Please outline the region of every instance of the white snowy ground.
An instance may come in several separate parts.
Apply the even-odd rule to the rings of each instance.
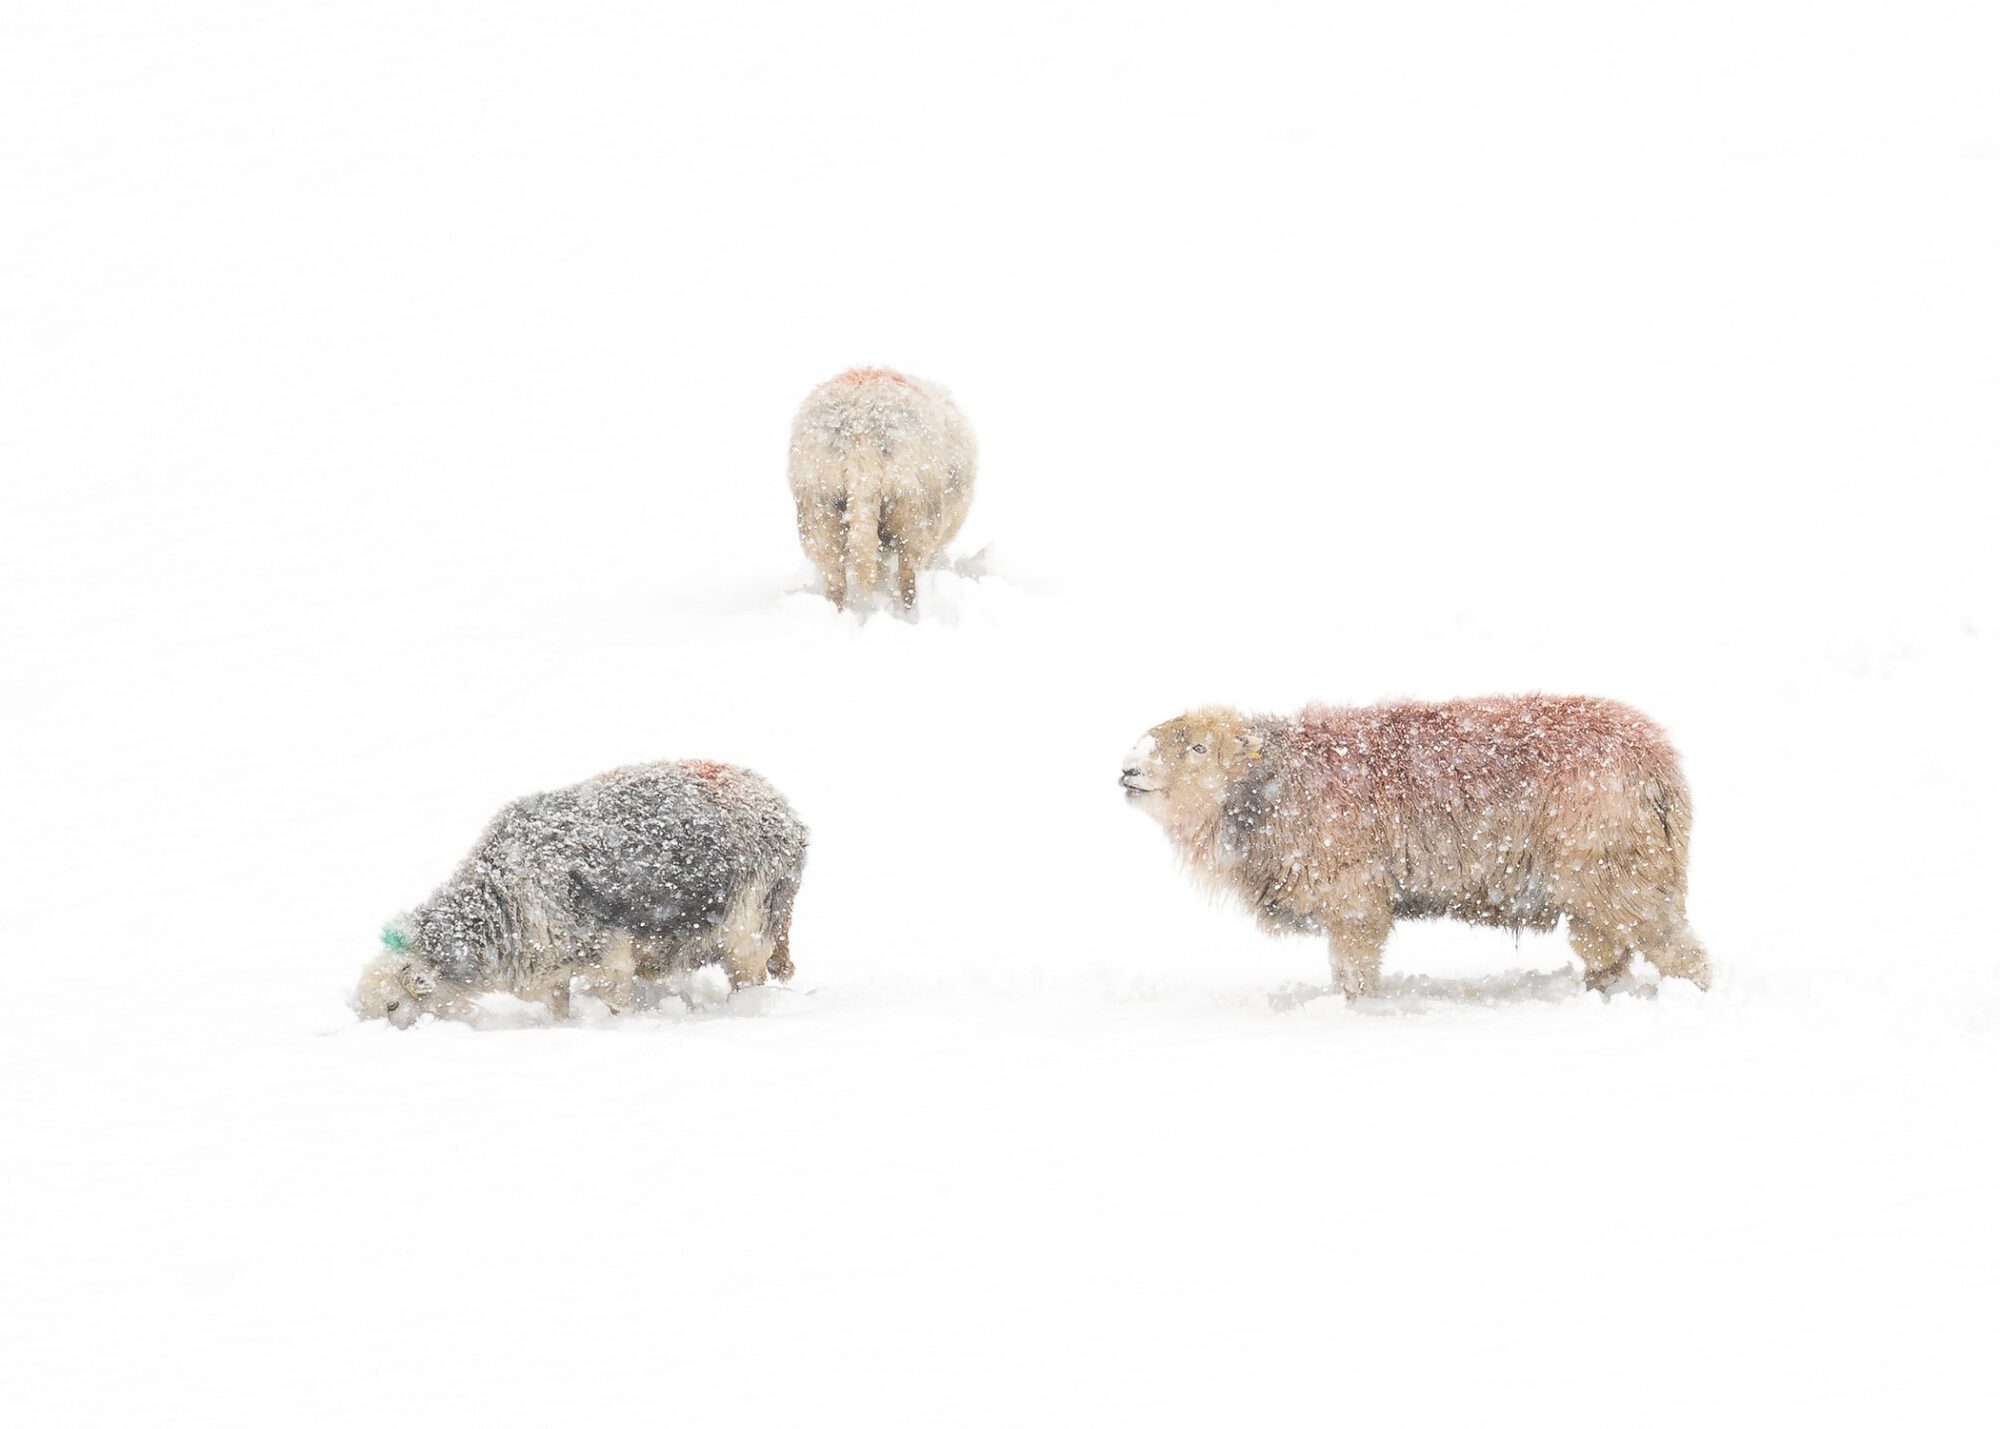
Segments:
[[[1984,4],[1160,6],[15,5],[0,18],[0,700],[9,1005],[0,1037],[0,1409],[11,1423],[1986,1423],[1996,1316],[2000,989],[1993,924],[2000,350],[2000,33]],[[1357,1010],[1322,995],[1323,952],[1202,902],[1115,787],[1120,756],[1148,724],[1211,699],[1257,708],[1527,689],[1614,693],[1655,713],[1682,744],[1697,803],[1691,914],[1719,969],[1712,993],[1583,997],[1562,941],[1434,925],[1397,933],[1391,995]],[[791,985],[697,1014],[390,1031],[345,1004],[382,920],[428,893],[502,801],[632,760],[690,754],[754,764],[814,827]],[[965,573],[928,577],[921,624],[840,617],[807,593],[782,477],[789,413],[810,384],[853,362],[891,362],[951,384],[984,443]]]

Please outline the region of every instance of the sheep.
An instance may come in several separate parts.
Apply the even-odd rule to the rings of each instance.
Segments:
[[[569,1015],[572,978],[581,975],[614,1012],[633,1006],[639,977],[654,979],[720,963],[733,988],[791,978],[790,924],[808,842],[807,828],[773,786],[752,771],[701,759],[626,766],[566,788],[521,798],[502,808],[456,871],[428,900],[383,929],[383,949],[364,970],[355,994],[358,1013],[407,1029],[427,1012],[441,1018],[470,1018],[478,996],[499,990],[546,1003],[560,1018]]]
[[[1552,930],[1563,915],[1588,988],[1607,992],[1640,953],[1661,972],[1708,988],[1709,964],[1684,915],[1691,809],[1677,756],[1658,727],[1631,708],[1602,698],[1530,696],[1359,707],[1310,706],[1295,718],[1246,715],[1227,708],[1200,708],[1154,727],[1127,757],[1120,781],[1127,799],[1158,820],[1186,866],[1207,888],[1242,899],[1266,932],[1326,936],[1335,980],[1350,1002],[1378,991],[1383,947],[1395,920],[1440,917],[1513,929]]]
[[[857,367],[815,388],[798,409],[791,432],[789,472],[801,544],[820,575],[825,596],[839,609],[851,600],[870,601],[892,565],[903,611],[915,613],[918,571],[934,565],[966,519],[974,482],[977,449],[969,424],[942,388],[887,369]]]

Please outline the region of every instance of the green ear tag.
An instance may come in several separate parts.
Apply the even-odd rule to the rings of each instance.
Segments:
[[[405,936],[399,931],[392,927],[385,926],[382,930],[381,937],[382,944],[391,951],[400,952],[407,950],[407,942]]]

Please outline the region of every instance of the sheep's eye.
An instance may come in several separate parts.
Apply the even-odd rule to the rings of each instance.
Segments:
[[[1191,753],[1199,755],[1206,753],[1206,745],[1198,743],[1191,746]]]

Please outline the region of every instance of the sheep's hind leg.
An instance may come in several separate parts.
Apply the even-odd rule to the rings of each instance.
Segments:
[[[1569,941],[1572,949],[1584,964],[1584,986],[1589,991],[1608,994],[1614,984],[1630,969],[1633,952],[1593,924],[1571,917],[1568,930]]]
[[[797,497],[797,530],[802,549],[819,575],[824,597],[838,608],[845,608],[847,593],[846,544],[846,497],[808,494]]]
[[[794,975],[796,970],[789,950],[789,913],[782,925],[772,929],[769,941],[771,949],[765,963],[766,977],[787,983]]]
[[[798,886],[796,877],[783,876],[775,880],[764,905],[764,924],[772,949],[766,961],[766,976],[780,982],[788,981],[794,976],[795,967],[790,954],[790,937],[793,908]]]
[[[846,610],[850,581],[847,548],[847,531],[844,509],[814,559],[820,570],[824,596],[839,610]]]
[[[881,510],[877,531],[880,549],[885,557],[895,560],[897,593],[901,611],[908,618],[914,618],[918,596],[918,580],[928,544],[927,532],[916,509],[902,502],[885,502]]]
[[[1710,983],[1710,970],[1706,952],[1689,928],[1683,915],[1676,908],[1645,929],[1639,949],[1663,975],[1683,978],[1706,992]]]
[[[726,947],[723,963],[728,975],[732,992],[747,986],[763,984],[769,975],[769,966],[772,955],[772,947],[768,938],[751,937],[732,940]]]
[[[768,915],[766,905],[771,886],[768,880],[760,880],[741,892],[732,906],[729,915],[718,930],[717,945],[733,992],[747,986],[763,984],[767,979],[775,949],[773,938],[767,925]]]

